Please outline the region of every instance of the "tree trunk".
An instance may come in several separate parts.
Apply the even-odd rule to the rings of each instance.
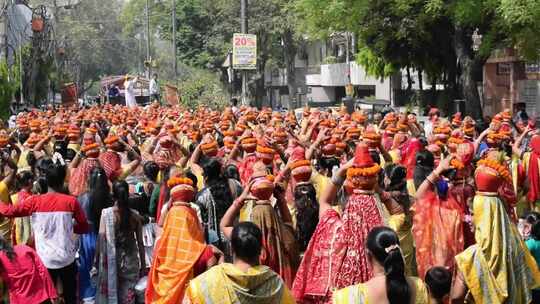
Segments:
[[[284,44],[284,54],[287,73],[287,83],[289,94],[289,103],[287,107],[288,109],[292,109],[297,105],[292,101],[296,99],[297,88],[296,78],[295,71],[295,59],[297,50],[294,40],[293,33],[290,29],[286,29],[282,36]]]
[[[408,65],[406,69],[407,77],[407,90],[409,93],[412,89],[413,84],[413,80],[411,76],[410,66],[409,68]]]
[[[458,79],[458,83],[461,95],[465,101],[465,113],[472,116],[473,118],[478,119],[482,117],[482,111],[479,93],[478,94],[477,82],[474,76],[479,64],[483,64],[482,60],[475,60],[472,48],[472,40],[466,29],[460,26],[456,26],[455,31],[455,41],[454,45],[455,51],[458,61],[458,67],[460,68],[461,72]]]
[[[417,73],[418,73],[419,90],[422,92],[423,90],[423,72],[420,68]]]

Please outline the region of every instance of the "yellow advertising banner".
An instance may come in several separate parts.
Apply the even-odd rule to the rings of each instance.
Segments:
[[[256,69],[257,59],[257,39],[256,35],[248,34],[243,34],[235,33],[233,36],[233,68],[241,70],[249,70]]]

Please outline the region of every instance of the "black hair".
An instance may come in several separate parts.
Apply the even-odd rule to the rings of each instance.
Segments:
[[[36,157],[33,151],[29,151],[27,155],[26,156],[26,161],[28,165],[31,169],[33,172],[36,166],[37,162],[37,161]]]
[[[386,287],[387,297],[390,304],[406,304],[410,303],[411,291],[405,276],[405,266],[403,257],[399,248],[399,239],[396,233],[390,227],[374,227],[368,234],[367,239],[367,248],[371,256],[381,264],[384,268],[386,279]],[[396,246],[392,250],[391,246]]]
[[[120,230],[125,231],[123,232],[129,231],[130,227],[130,222],[131,210],[129,207],[129,187],[127,182],[123,181],[115,181],[113,185],[113,197],[117,203],[117,206],[120,212]]]
[[[158,174],[159,174],[159,166],[153,161],[147,161],[143,166],[143,171],[145,176],[149,179],[154,182],[156,182]]]
[[[228,182],[228,179],[223,176],[221,172],[221,164],[216,158],[211,158],[202,163],[203,173],[205,178],[206,186],[209,190],[215,203],[215,215],[218,222],[221,220],[227,210],[231,205],[234,199]]]
[[[21,144],[24,144],[27,140],[28,139],[30,134],[26,132],[21,132],[19,131],[17,135],[18,142]]]
[[[540,213],[533,211],[529,211],[524,217],[524,218],[527,222],[528,223],[532,225],[540,220]]]
[[[297,210],[297,218],[296,239],[302,251],[306,250],[308,244],[316,228],[318,221],[319,205],[316,198],[316,192],[313,184],[304,184],[296,185],[294,192],[294,203]]]
[[[231,102],[233,106],[237,106],[238,102],[238,99],[237,98],[233,98],[232,97]]]
[[[224,177],[225,177],[229,179],[233,179],[239,182],[240,182],[240,177],[238,169],[234,164],[228,164],[224,169],[224,174],[223,172]]]
[[[9,260],[12,261],[16,257],[16,253],[15,253],[13,248],[11,244],[2,237],[0,237],[0,252],[1,252],[5,253]]]
[[[131,146],[131,149],[126,149],[127,151],[127,158],[129,161],[133,161],[137,159],[141,153],[140,154],[140,149],[136,146]]]
[[[43,194],[47,192],[48,190],[46,178],[44,176],[40,176],[36,178],[36,179],[33,186],[32,191],[35,194]]]
[[[335,157],[320,157],[318,160],[318,164],[321,169],[325,169],[329,171],[327,172],[332,172],[333,167],[335,166],[339,166],[340,164],[339,159]]]
[[[540,241],[540,221],[536,221],[532,226],[531,228],[530,235],[534,240]]]
[[[434,169],[434,157],[432,153],[425,149],[418,152],[416,156],[416,164],[413,176],[414,183],[416,190]]]
[[[53,164],[52,160],[48,158],[41,158],[37,160],[35,164],[35,173],[38,177],[41,176],[45,177],[46,172],[48,167]]]
[[[64,165],[57,163],[52,163],[52,160],[45,170],[45,177],[47,182],[47,186],[58,192],[64,192],[64,184],[66,173],[66,169]]]
[[[375,163],[380,165],[381,164],[381,160],[380,155],[377,150],[369,150],[369,153],[372,159]]]
[[[103,168],[98,166],[92,169],[88,178],[87,186],[88,196],[91,211],[89,215],[89,219],[94,225],[96,232],[99,228],[99,224],[102,210],[106,208],[111,206],[111,201],[110,188],[108,182],[107,176]]]
[[[425,282],[428,288],[429,292],[434,299],[441,300],[450,293],[451,286],[452,280],[452,275],[450,271],[443,267],[437,266],[429,269],[426,273],[425,278]]]
[[[257,262],[261,252],[262,244],[262,232],[258,226],[251,222],[240,222],[234,226],[231,236],[231,246],[235,256],[243,260],[250,262]]]
[[[65,160],[67,160],[72,161],[75,157],[77,153],[76,151],[70,148],[66,150],[65,156]]]
[[[407,172],[406,168],[400,165],[394,164],[393,163],[386,166],[384,170],[386,177],[390,180],[390,184],[386,187],[385,191],[406,191],[406,176]]]
[[[34,174],[30,171],[26,170],[16,174],[16,187],[19,191],[26,187],[32,186],[34,178]]]
[[[185,173],[185,176],[190,179],[193,183],[194,188],[197,189],[198,181],[198,180],[197,176],[190,171],[189,171]]]
[[[57,152],[63,156],[61,157],[65,157],[67,150],[67,142],[62,140],[58,140],[60,141],[55,141],[54,146],[54,152]]]

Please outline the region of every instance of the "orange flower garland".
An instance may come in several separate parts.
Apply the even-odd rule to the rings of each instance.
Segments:
[[[119,139],[119,137],[117,136],[111,136],[107,138],[104,141],[105,144],[109,145],[118,141]]]
[[[434,127],[433,133],[436,134],[450,134],[452,130],[451,129],[450,127],[436,127],[435,129]]]
[[[457,144],[461,144],[465,142],[465,140],[461,138],[457,137],[451,137],[448,139],[448,143]]]
[[[182,184],[186,184],[192,186],[193,186],[193,182],[191,179],[183,177],[178,176],[170,178],[167,182],[167,184],[169,188],[173,188],[175,186]]]
[[[354,177],[360,176],[364,176],[369,177],[377,175],[381,168],[378,164],[374,164],[373,166],[365,168],[351,168],[347,169],[347,178],[350,179]]]
[[[96,143],[91,143],[93,144],[86,145],[81,148],[81,151],[84,152],[84,153],[94,149],[98,149],[99,147],[100,146]]]
[[[256,149],[257,152],[267,154],[274,154],[275,152],[275,150],[271,148],[265,147],[258,145]]]
[[[257,142],[256,138],[251,137],[249,138],[245,138],[240,142],[243,144],[252,144],[257,143]]]
[[[512,178],[510,172],[506,166],[494,160],[488,159],[483,159],[478,161],[477,165],[480,166],[484,166],[492,169],[498,172],[498,174],[502,177],[508,182],[512,182]]]
[[[301,160],[294,162],[291,166],[291,170],[295,169],[299,167],[306,166],[310,166],[311,164],[312,163],[308,160]]]
[[[456,158],[454,158],[450,161],[450,165],[456,169],[459,170],[461,170],[465,168],[465,165],[461,161]]]

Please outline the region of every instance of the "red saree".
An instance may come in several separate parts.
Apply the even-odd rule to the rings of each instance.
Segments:
[[[336,238],[336,233],[341,225],[341,220],[339,215],[334,209],[328,209],[320,219],[318,224],[305,252],[292,287],[292,293],[298,303],[325,303],[331,301],[331,293],[330,293],[332,278],[332,252],[333,244]]]
[[[440,266],[447,267],[452,273],[455,266],[455,261],[454,257],[464,249],[463,228],[463,217],[461,209],[453,195],[449,191],[447,200],[441,200],[434,191],[430,191],[422,198],[417,200],[413,207],[414,216],[413,219],[413,233],[416,245],[416,258],[419,277],[423,278],[428,270],[434,266]]]
[[[305,253],[292,288],[293,295],[298,302],[305,303],[330,303],[332,295],[330,291],[335,288],[339,289],[352,285],[364,282],[371,278],[371,271],[368,267],[365,245],[365,240],[369,231],[374,227],[383,225],[383,221],[374,196],[363,194],[353,194],[349,199],[341,218],[335,210],[330,209],[322,216]]]
[[[257,162],[257,158],[255,154],[253,153],[254,154],[249,154],[247,155],[239,162],[238,169],[240,176],[241,181],[244,186],[248,183],[253,173],[253,164]]]
[[[370,230],[375,227],[384,225],[382,217],[378,208],[376,200],[373,195],[361,194],[352,194],[348,200],[341,220],[342,224],[340,228],[337,232],[337,237],[334,246],[334,257],[332,260],[332,267],[334,275],[334,287],[339,289],[356,284],[368,281],[372,275],[367,258],[366,251],[365,241]]]
[[[121,165],[121,159],[118,153],[113,151],[107,151],[99,155],[99,161],[104,170],[106,174],[108,179],[111,181],[115,180],[121,173],[122,168]]]
[[[70,175],[69,183],[68,187],[71,195],[78,196],[83,193],[87,190],[87,181],[89,176],[92,169],[99,166],[99,161],[95,158],[88,158],[82,160],[78,167],[74,169],[74,170]]]

